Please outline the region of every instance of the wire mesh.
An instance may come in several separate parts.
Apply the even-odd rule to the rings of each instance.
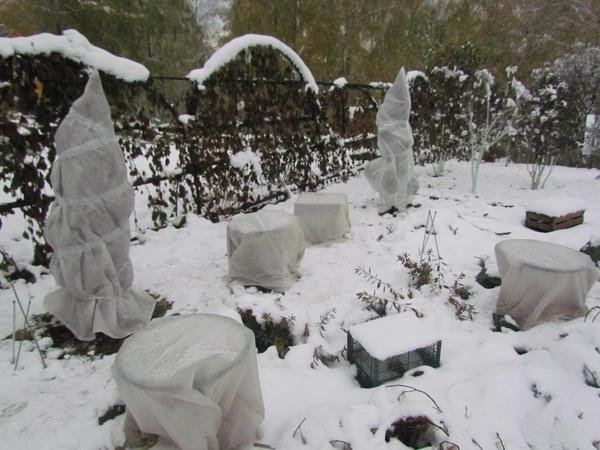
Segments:
[[[406,371],[424,365],[436,368],[440,366],[441,346],[441,340],[427,346],[418,348],[405,353],[390,357],[384,360],[380,360],[370,355],[362,346],[358,341],[353,338],[349,331],[347,337],[348,359],[351,363],[355,364],[357,368],[357,374],[356,378],[360,385],[365,388],[374,387],[380,385],[385,382],[403,376]]]

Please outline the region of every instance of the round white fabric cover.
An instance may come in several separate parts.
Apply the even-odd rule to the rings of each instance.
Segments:
[[[495,252],[502,283],[495,313],[502,315],[507,314],[516,320],[521,330],[526,330],[540,323],[563,318],[568,319],[578,317],[586,313],[585,298],[598,277],[598,272],[588,256],[565,246],[535,240],[516,239],[499,242],[495,248]]]
[[[412,131],[409,122],[411,103],[405,71],[401,69],[394,83],[388,91],[376,117],[376,122],[378,129],[378,146],[381,157],[370,162],[366,167],[364,173],[371,186],[378,192],[383,203],[380,208],[384,211],[393,207],[400,209],[406,208],[410,198],[418,189],[418,181],[413,175],[413,168],[414,164],[412,151],[413,141]]]
[[[347,198],[346,194],[340,193],[301,193],[296,202],[294,208],[294,214],[298,219],[303,230],[306,241],[312,244],[317,244],[342,238],[350,229],[350,224]]]
[[[127,408],[142,432],[162,436],[166,442],[187,450],[243,449],[254,441],[256,432],[264,417],[264,408],[258,375],[254,337],[251,331],[231,318],[210,314],[171,316],[155,320],[147,327],[128,338],[118,352],[111,371]]]
[[[304,253],[306,244],[303,231],[296,216],[280,211],[267,211],[263,210],[255,213],[236,215],[227,226],[227,248],[230,278],[243,284],[259,286],[276,291],[283,292],[288,289],[299,276],[298,267]]]
[[[149,295],[131,290],[133,271],[129,256],[129,244],[130,238],[129,219],[134,203],[134,192],[128,181],[125,161],[113,129],[109,107],[103,91],[98,73],[93,72],[82,96],[76,100],[55,134],[57,157],[52,169],[51,180],[56,197],[51,207],[45,230],[46,240],[53,249],[50,269],[60,287],[45,297],[45,307],[61,321],[81,340],[92,340],[96,331],[116,338],[123,337],[146,325],[152,314],[154,301]]]

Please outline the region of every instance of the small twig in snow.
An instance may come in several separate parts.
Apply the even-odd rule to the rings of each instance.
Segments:
[[[480,450],[484,450],[483,449],[477,441],[473,438],[472,439],[472,443],[477,446]]]
[[[387,388],[394,387],[402,387],[410,389],[409,391],[402,391],[398,396],[398,400],[400,400],[400,397],[406,393],[414,392],[418,392],[421,393],[429,398],[435,406],[435,408],[440,414],[442,411],[436,401],[426,392],[408,385],[400,384],[393,384],[395,385],[390,385],[386,386]]]
[[[25,310],[22,305],[19,297],[13,283],[10,281],[10,285],[15,296],[17,304],[19,308],[23,315],[24,320],[24,324],[27,329],[31,331],[34,344],[40,357],[43,368],[46,369],[47,367],[43,353],[41,349],[35,336],[35,330],[31,325],[28,319],[29,311],[30,311],[31,301],[28,303],[27,312]],[[17,354],[17,360],[15,363],[15,370],[18,364],[19,354]],[[20,354],[20,348],[19,351]]]
[[[341,440],[330,440],[329,442],[332,447],[337,448],[339,447],[335,447],[335,444],[341,444],[343,445],[342,449],[345,450],[352,450],[352,448],[351,444],[345,441]]]
[[[253,442],[253,447],[258,448],[263,448],[268,449],[275,450],[275,447],[273,447],[269,445],[255,442],[254,444]]]
[[[499,434],[500,433],[496,433],[496,435],[503,450],[506,450],[503,442]]]
[[[588,366],[584,364],[583,369],[585,380],[588,385],[595,388],[600,388],[600,384],[595,374]]]
[[[306,441],[304,437],[303,436],[301,429],[302,424],[305,422],[306,418],[305,416],[299,424],[295,430],[292,435],[293,438],[296,438],[296,434],[299,433],[301,440],[303,444],[306,444]]]
[[[429,419],[429,424],[440,430],[448,437],[449,437],[449,434],[447,430],[443,427],[435,423]]]
[[[594,311],[597,310],[597,311],[592,320],[590,321],[594,322],[599,315],[600,317],[600,306],[593,306],[586,314],[584,320],[584,322],[587,321],[588,316]]]

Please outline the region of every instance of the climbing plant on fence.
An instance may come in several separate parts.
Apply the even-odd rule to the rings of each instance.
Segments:
[[[337,87],[330,83],[323,83],[319,94],[305,88],[305,84],[286,59],[271,49],[257,47],[246,51],[213,75],[201,90],[189,82],[185,100],[176,102],[166,99],[156,81],[128,83],[102,73],[103,83],[112,111],[114,125],[136,188],[144,186],[154,226],[165,226],[171,218],[187,212],[195,212],[215,221],[275,198],[285,198],[290,189],[315,190],[336,179],[343,180],[356,171],[362,162],[375,157],[375,113],[385,91],[366,87]],[[34,264],[47,264],[50,249],[45,243],[42,232],[52,195],[49,179],[50,168],[55,156],[54,133],[74,100],[80,96],[87,80],[86,68],[57,54],[32,56],[19,55],[0,59],[0,143],[0,181],[7,201],[0,204],[0,219],[20,209],[29,224],[22,237],[34,243]],[[12,259],[3,252],[4,267]]]

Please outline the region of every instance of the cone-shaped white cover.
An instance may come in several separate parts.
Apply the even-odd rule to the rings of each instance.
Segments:
[[[413,156],[412,152],[413,140],[412,132],[409,122],[411,103],[405,71],[401,69],[394,83],[387,93],[377,115],[376,120],[378,131],[378,146],[381,157],[370,162],[365,169],[365,175],[370,184],[379,194],[383,203],[382,207],[383,211],[393,207],[400,209],[405,208],[409,201],[410,196],[414,194],[418,187],[418,182],[413,176]]]
[[[83,95],[75,101],[56,133],[55,138],[57,157],[51,172],[51,179],[56,198],[51,207],[45,230],[46,241],[54,248],[50,268],[60,288],[46,296],[45,303],[47,309],[67,326],[81,340],[92,340],[96,331],[114,337],[123,337],[146,325],[153,310],[154,300],[146,294],[132,291],[133,271],[129,256],[129,244],[130,238],[129,217],[133,209],[134,192],[127,178],[125,161],[113,129],[109,107],[103,91],[98,73],[94,72],[90,77]]]

